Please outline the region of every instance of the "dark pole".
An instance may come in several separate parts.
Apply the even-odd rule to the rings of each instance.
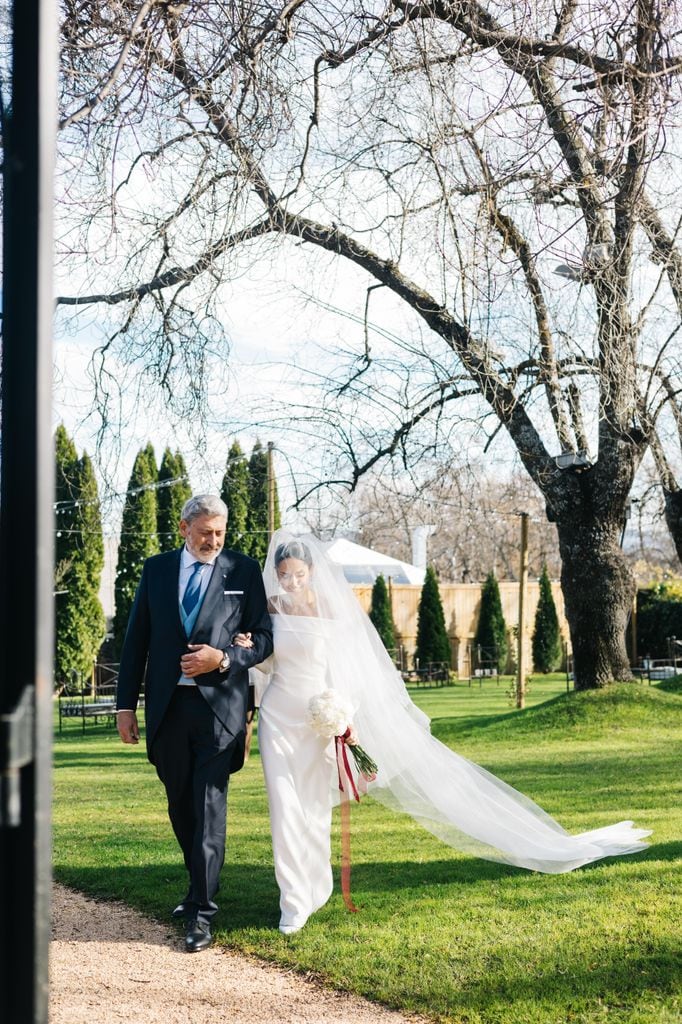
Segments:
[[[522,710],[525,706],[525,702],[527,667],[525,636],[525,618],[527,602],[528,567],[528,535],[529,513],[521,513],[520,569],[519,578],[518,613],[517,675],[516,686],[516,707]]]
[[[51,435],[52,185],[56,123],[57,24],[54,0],[14,0],[12,15],[12,75],[10,96],[4,95],[3,309],[0,504],[0,624],[0,858],[3,904],[0,916],[0,1019],[15,1024],[46,1024],[48,1019],[47,968],[51,879],[50,866],[50,780],[52,692],[52,544],[53,460]]]

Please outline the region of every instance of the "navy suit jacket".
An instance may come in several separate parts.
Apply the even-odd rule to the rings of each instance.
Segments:
[[[153,742],[181,674],[180,659],[187,650],[187,643],[204,643],[221,650],[229,649],[231,662],[227,674],[216,671],[200,675],[194,679],[216,716],[236,741],[232,772],[242,767],[249,685],[248,669],[266,659],[272,651],[272,628],[260,568],[255,560],[225,548],[218,556],[191,637],[186,637],[180,615],[178,592],[181,549],[151,557],[145,563],[130,615],[122,650],[117,688],[117,708],[135,710],[144,681],[144,692],[147,750],[151,761]],[[251,632],[254,646],[250,649],[229,646],[237,632]]]

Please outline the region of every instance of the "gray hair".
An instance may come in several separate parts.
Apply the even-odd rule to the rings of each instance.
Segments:
[[[211,494],[202,494],[193,496],[187,500],[182,509],[181,514],[181,519],[189,523],[193,520],[200,516],[205,516],[214,517],[219,516],[224,517],[227,521],[228,515],[228,509],[226,505],[219,496]]]

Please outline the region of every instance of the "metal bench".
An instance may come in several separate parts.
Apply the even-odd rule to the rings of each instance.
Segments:
[[[81,718],[84,732],[86,720],[94,720],[107,719],[111,725],[115,720],[115,702],[113,697],[99,697],[92,698],[89,693],[75,693],[59,694],[59,731],[62,732],[63,719]]]

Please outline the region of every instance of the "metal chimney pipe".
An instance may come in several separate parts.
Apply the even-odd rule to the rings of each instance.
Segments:
[[[413,528],[411,532],[412,564],[417,567],[425,570],[427,566],[427,545],[428,539],[436,530],[435,525],[420,525]]]

